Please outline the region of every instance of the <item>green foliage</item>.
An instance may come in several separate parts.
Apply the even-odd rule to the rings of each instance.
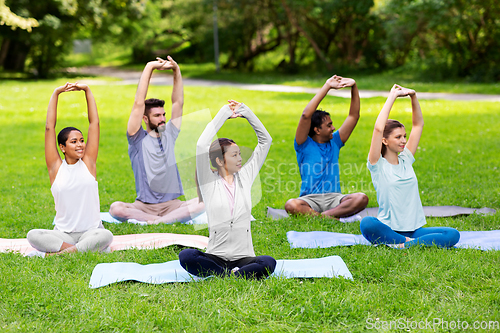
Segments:
[[[131,250],[108,253],[89,253],[47,258],[27,258],[11,253],[0,253],[0,327],[2,331],[42,332],[95,331],[172,332],[242,331],[259,332],[305,332],[365,331],[369,320],[432,321],[434,317],[447,321],[498,321],[500,317],[499,274],[500,251],[419,248],[397,251],[382,247],[355,246],[320,249],[290,249],[285,232],[320,230],[359,234],[359,223],[344,224],[321,218],[304,217],[273,220],[266,217],[266,206],[281,208],[288,198],[297,196],[300,178],[297,173],[293,139],[299,116],[312,95],[249,91],[226,87],[186,87],[182,134],[196,127],[197,111],[208,108],[213,116],[229,97],[244,102],[258,115],[273,137],[273,145],[260,174],[263,197],[251,213],[258,219],[251,225],[256,253],[271,255],[279,259],[313,258],[334,255],[342,256],[355,280],[333,279],[242,281],[233,279],[213,279],[198,283],[155,285],[126,282],[95,290],[89,289],[88,284],[93,268],[103,262],[136,262],[142,264],[158,263],[176,259],[181,248],[176,247],[154,250]],[[491,102],[422,101],[421,105],[426,123],[415,166],[423,205],[453,205],[500,208],[500,129],[493,125],[500,123],[497,105]],[[56,81],[1,81],[0,131],[0,234],[2,238],[23,238],[32,228],[51,228],[54,209],[43,153],[44,124],[48,100],[54,88],[67,82],[63,79]],[[133,201],[135,197],[133,176],[128,156],[125,129],[136,89],[135,85],[94,84],[89,79],[100,113],[101,136],[97,170],[102,212],[115,200]],[[340,166],[344,193],[364,190],[370,198],[370,206],[376,206],[376,198],[366,166],[366,158],[374,122],[384,102],[383,98],[362,99],[361,118],[353,134],[341,152]],[[60,95],[58,129],[68,126],[80,127],[86,135],[87,123],[83,93],[73,92]],[[500,212],[492,216],[477,216],[428,219],[428,226],[448,226],[464,230],[500,229]],[[209,235],[207,230],[179,224],[151,226],[125,224],[105,224],[115,235],[155,232]],[[218,135],[232,138],[241,146],[252,148],[256,145],[255,135],[244,119],[228,120]],[[347,115],[350,101],[327,96],[321,106],[330,112],[335,126],[340,125]],[[411,118],[409,99],[396,101],[391,117],[401,120],[410,131]],[[148,96],[169,99],[171,87],[151,86]],[[192,143],[197,140],[189,137],[176,144]],[[437,326],[436,331],[447,331]]]
[[[128,62],[142,64],[158,56],[172,55],[186,63],[205,63],[214,60],[214,7],[217,15],[220,59],[223,68],[249,72],[262,69],[294,74],[306,69],[313,72],[359,70],[379,71],[400,68],[419,73],[422,77],[436,79],[466,79],[473,82],[496,82],[500,80],[500,71],[497,64],[500,60],[500,9],[495,0],[401,0],[376,1],[370,0],[353,1],[341,0],[189,0],[179,1],[157,0],[60,0],[20,1],[6,0],[6,4],[18,17],[38,19],[40,26],[33,28],[32,32],[0,26],[2,45],[0,63],[7,70],[23,71],[26,64],[41,77],[48,77],[50,70],[64,65],[61,61],[75,38],[91,38],[99,46],[109,43],[128,49],[125,53],[129,55]]]
[[[63,58],[69,51],[76,36],[89,35],[88,31],[99,28],[102,33],[107,26],[103,26],[103,18],[117,12],[136,13],[140,4],[140,0],[127,0],[123,1],[107,0],[86,1],[82,0],[42,0],[38,1],[22,0],[11,1],[7,0],[6,3],[13,12],[23,17],[31,17],[37,19],[39,23],[38,27],[33,28],[31,32],[15,30],[13,31],[4,26],[0,26],[3,38],[2,53],[6,54],[6,59],[1,59],[0,63],[6,70],[24,70],[25,61],[35,70],[37,77],[46,78],[50,75],[50,71],[61,67]]]
[[[386,17],[385,24],[388,36],[384,47],[391,62],[397,65],[402,65],[406,63],[416,63],[416,66],[409,66],[419,70],[424,70],[426,74],[439,78],[468,76],[472,81],[500,81],[500,73],[497,64],[500,59],[500,24],[498,20],[500,9],[496,1],[490,0],[485,1],[481,0],[468,1],[462,0],[445,1],[435,0],[426,0],[414,1],[406,0],[404,1],[389,1],[386,6],[382,8],[382,14]]]
[[[318,46],[327,59],[328,64],[345,68],[355,68],[378,67],[383,63],[381,56],[379,43],[383,32],[378,18],[370,12],[374,4],[373,0],[365,0],[356,2],[341,0],[330,1],[322,0],[310,0],[308,1],[290,1],[293,13],[288,16],[295,16],[297,23],[305,30]]]

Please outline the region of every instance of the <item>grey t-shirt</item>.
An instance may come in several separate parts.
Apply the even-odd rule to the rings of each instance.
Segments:
[[[129,146],[128,151],[134,173],[137,197],[137,200],[146,203],[160,203],[172,200],[184,194],[180,177],[176,163],[174,150],[175,142],[180,131],[171,121],[167,121],[165,132],[162,132],[158,138],[150,135],[141,127],[138,132],[131,136],[127,135]]]

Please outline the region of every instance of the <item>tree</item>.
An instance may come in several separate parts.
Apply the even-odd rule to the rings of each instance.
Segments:
[[[40,25],[33,28],[31,32],[18,29],[14,31],[7,27],[0,26],[1,35],[5,37],[1,54],[6,54],[3,64],[4,69],[23,71],[27,57],[29,57],[39,77],[44,78],[49,75],[50,70],[59,66],[72,45],[73,38],[78,31],[84,28],[91,31],[99,29],[103,21],[109,12],[128,11],[140,11],[141,0],[97,0],[93,1],[81,0],[6,0],[6,4],[15,15],[26,18],[35,18]],[[7,45],[4,44],[7,39]]]
[[[283,7],[291,23],[307,41],[319,60],[330,70],[333,66],[358,67],[366,67],[380,64],[382,60],[380,49],[380,44],[382,37],[380,20],[370,12],[374,4],[373,0],[348,1],[344,0],[280,0]]]
[[[13,13],[6,5],[4,0],[0,0],[0,25],[5,25],[9,27],[13,30],[19,28],[28,32],[31,32],[33,27],[37,27],[39,24],[37,20],[33,18],[24,18]],[[2,43],[0,49],[0,66],[4,66],[5,62],[12,64],[14,65],[10,67],[15,67],[19,68],[24,66],[25,57],[22,51],[24,45],[13,42],[11,47],[12,40],[8,38],[2,38]],[[9,49],[12,51],[9,53]]]
[[[31,32],[32,28],[38,26],[39,24],[37,20],[33,18],[24,18],[17,15],[11,12],[10,8],[5,5],[5,0],[0,0],[0,25],[5,25],[9,26],[14,30],[18,28]]]
[[[439,78],[461,76],[468,76],[479,81],[500,79],[500,70],[497,65],[500,60],[500,8],[495,0],[452,0],[448,1],[432,0],[390,0],[380,13],[385,17],[387,36],[385,49],[389,57],[388,61],[397,66],[401,66],[410,61],[420,64],[423,69],[427,68],[426,72]]]

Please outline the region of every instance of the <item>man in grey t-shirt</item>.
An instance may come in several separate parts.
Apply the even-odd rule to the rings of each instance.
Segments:
[[[169,223],[188,220],[202,212],[205,205],[196,198],[188,201],[182,201],[176,198],[184,194],[175,158],[174,150],[175,142],[180,131],[183,103],[183,86],[181,73],[178,65],[169,55],[168,60],[158,59],[147,63],[140,79],[132,111],[130,115],[127,127],[128,151],[134,173],[137,197],[135,203],[113,202],[109,211],[112,216],[120,220],[134,219],[148,222],[148,224]],[[155,99],[145,100],[153,70],[162,70],[172,69],[174,77],[172,95],[172,110],[171,119],[166,122],[163,100]],[[145,131],[142,126],[143,119],[146,126]]]

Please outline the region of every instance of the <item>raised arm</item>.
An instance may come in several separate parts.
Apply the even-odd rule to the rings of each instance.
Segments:
[[[408,90],[408,94],[411,98],[412,110],[412,127],[409,139],[406,146],[411,152],[415,156],[423,129],[424,123],[422,112],[416,94],[414,90]]]
[[[71,84],[66,82],[66,85],[56,88],[53,92],[50,99],[47,111],[47,114],[45,130],[45,155],[46,163],[48,170],[51,185],[55,179],[58,170],[62,162],[62,161],[57,149],[57,141],[56,136],[55,129],[57,118],[57,112],[58,96],[63,92],[71,90]]]
[[[371,165],[376,164],[380,157],[381,153],[383,134],[390,112],[397,97],[404,96],[408,95],[408,90],[396,84],[392,88],[386,101],[384,105],[377,118],[374,129],[368,158]]]
[[[353,79],[343,78],[340,83],[347,87],[351,87],[351,102],[348,116],[347,117],[339,129],[339,136],[343,143],[344,143],[348,140],[358,121],[360,117],[360,101],[359,92],[356,83]]]
[[[317,109],[319,105],[324,98],[328,93],[330,89],[339,89],[347,86],[346,81],[342,82],[343,78],[340,76],[334,75],[326,81],[322,88],[318,92],[311,100],[307,105],[304,110],[299,121],[296,133],[295,139],[298,145],[303,144],[306,140],[310,129],[311,123],[311,118],[313,114]]]
[[[181,72],[179,67],[177,63],[169,56],[167,58],[170,63],[171,63],[173,72],[173,87],[171,99],[172,103],[172,107],[171,122],[180,130],[182,120],[183,108],[184,101],[183,82]]]
[[[224,123],[233,113],[228,104],[221,108],[217,114],[206,127],[197,142],[196,157],[196,170],[199,184],[203,185],[210,181],[213,174],[211,170],[209,156],[209,151],[212,140]]]
[[[235,112],[239,114],[248,121],[254,130],[256,134],[258,141],[257,145],[248,161],[245,164],[240,172],[248,172],[252,180],[256,177],[266,158],[269,151],[271,147],[272,139],[269,133],[265,127],[255,114],[244,104],[240,104],[236,109],[235,107]]]
[[[97,107],[95,99],[90,89],[87,85],[81,84],[76,83],[74,86],[76,91],[81,90],[85,92],[87,104],[88,115],[89,125],[87,141],[85,150],[85,154],[83,160],[87,166],[87,167],[93,176],[96,177],[96,162],[98,153],[100,132],[100,127]]]
[[[164,70],[173,68],[173,64],[169,61],[158,58],[156,61],[152,61],[147,63],[142,73],[138,86],[135,97],[134,103],[129,119],[127,127],[127,133],[130,135],[134,135],[140,129],[144,113],[145,107],[145,101],[152,73],[155,69],[160,70]]]

